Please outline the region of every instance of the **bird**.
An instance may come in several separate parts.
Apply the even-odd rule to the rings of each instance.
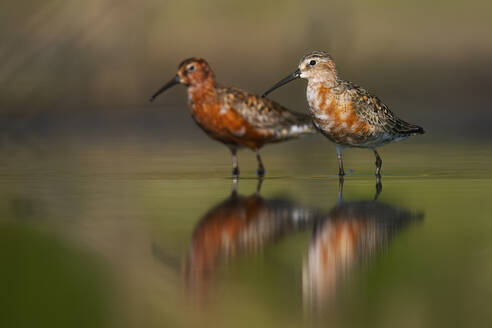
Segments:
[[[424,134],[424,129],[420,126],[408,123],[395,115],[377,96],[373,95],[363,88],[351,82],[341,79],[337,71],[334,60],[326,51],[313,51],[302,57],[295,72],[282,79],[265,92],[262,96],[266,97],[272,91],[289,82],[299,78],[307,79],[308,83],[306,92],[309,109],[314,124],[322,134],[335,143],[339,167],[338,175],[342,178],[346,174],[343,168],[342,153],[344,148],[351,147],[372,149],[376,159],[376,170],[375,175],[381,177],[382,160],[375,148],[394,142],[402,140],[414,135]]]
[[[299,137],[303,135],[318,133],[308,114],[293,112],[275,102],[237,88],[220,86],[216,81],[215,74],[205,59],[197,57],[191,57],[179,63],[177,74],[151,97],[150,102],[154,101],[159,95],[174,85],[182,84],[187,87],[188,101],[192,117],[200,128],[211,138],[224,144],[230,149],[232,156],[232,175],[237,178],[240,174],[237,157],[237,150],[241,148],[249,148],[255,152],[258,164],[257,174],[260,178],[266,174],[259,151],[265,144],[278,142]]]

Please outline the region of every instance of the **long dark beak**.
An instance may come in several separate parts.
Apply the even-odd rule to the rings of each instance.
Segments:
[[[175,85],[180,83],[180,79],[178,75],[177,75],[174,77],[162,87],[150,98],[150,102],[153,102],[157,96],[158,96],[165,91]]]
[[[291,81],[296,79],[300,77],[301,71],[300,73],[300,69],[297,69],[295,72],[289,75],[278,82],[264,93],[261,97],[265,97],[270,93],[276,89],[286,84]]]

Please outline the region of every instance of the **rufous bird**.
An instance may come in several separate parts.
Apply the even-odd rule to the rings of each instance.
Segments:
[[[210,66],[204,59],[193,57],[183,61],[179,66],[177,74],[151,97],[151,102],[160,94],[174,85],[183,84],[187,87],[188,101],[192,116],[195,121],[209,137],[222,143],[228,147],[232,153],[233,167],[232,176],[239,176],[239,169],[236,152],[239,148],[248,148],[256,152],[258,164],[257,173],[261,178],[265,173],[259,150],[266,144],[279,142],[299,137],[303,135],[317,133],[316,129],[313,125],[309,115],[293,112],[273,101],[258,96],[240,89],[220,86],[216,81],[215,76]]]

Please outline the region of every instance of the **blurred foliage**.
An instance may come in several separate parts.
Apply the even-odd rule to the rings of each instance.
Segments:
[[[5,327],[106,327],[108,322],[108,305],[107,286],[104,282],[104,276],[99,263],[85,253],[71,248],[48,234],[26,226],[26,222],[20,216],[11,221],[0,222],[0,257],[2,261],[2,268],[0,272],[0,286],[2,293],[0,300],[0,326]]]

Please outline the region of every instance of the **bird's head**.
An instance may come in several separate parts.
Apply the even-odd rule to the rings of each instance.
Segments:
[[[314,51],[304,56],[300,61],[298,67],[299,73],[300,71],[299,77],[313,81],[325,81],[331,79],[336,79],[337,75],[335,64],[332,58],[328,53],[321,51]]]
[[[187,86],[199,86],[205,83],[211,83],[213,86],[215,83],[215,79],[214,74],[208,63],[204,59],[196,57],[192,57],[187,59],[180,63],[177,73],[173,78],[162,87],[151,97],[150,101],[153,101],[155,98],[168,89],[177,84],[183,84]]]
[[[299,63],[298,67],[294,72],[278,82],[264,93],[263,96],[264,97],[274,90],[289,82],[299,78],[304,78],[311,82],[331,82],[336,83],[338,76],[334,62],[331,56],[327,53],[323,51],[314,51],[304,56],[303,56]]]

